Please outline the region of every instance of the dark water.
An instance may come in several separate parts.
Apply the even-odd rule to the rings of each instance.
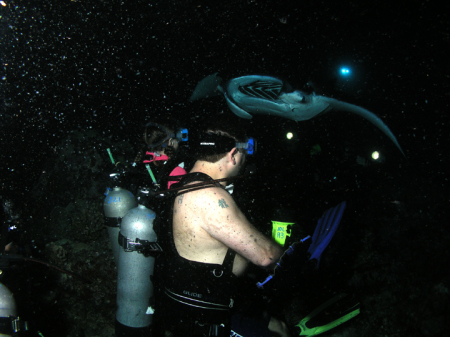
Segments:
[[[2,199],[13,200],[20,216],[19,233],[14,235],[26,254],[44,254],[44,246],[62,239],[72,240],[70,248],[59,242],[69,256],[75,255],[74,242],[100,242],[94,230],[83,236],[68,236],[61,221],[56,221],[55,208],[75,215],[81,204],[103,200],[104,176],[110,169],[106,148],[110,146],[117,157],[132,161],[145,122],[167,114],[177,118],[193,130],[203,117],[231,113],[221,97],[193,103],[187,101],[196,84],[205,76],[219,71],[224,79],[251,74],[279,76],[300,90],[312,82],[317,93],[361,106],[380,116],[396,136],[408,159],[404,158],[384,134],[362,118],[343,112],[330,112],[307,122],[295,122],[265,115],[246,120],[231,116],[259,141],[256,178],[237,183],[236,195],[244,211],[263,231],[270,232],[270,221],[279,208],[291,213],[302,224],[294,236],[311,230],[323,211],[341,201],[349,202],[345,218],[320,278],[324,295],[349,288],[360,296],[364,310],[349,331],[340,330],[341,335],[380,336],[443,336],[449,333],[444,319],[449,314],[448,239],[448,213],[449,69],[446,51],[449,44],[449,13],[431,1],[369,2],[227,1],[215,4],[201,1],[48,1],[5,1],[0,9],[1,55],[0,179]],[[35,285],[55,294],[41,299],[30,289],[19,288],[34,305],[25,315],[38,317],[44,336],[108,336],[109,330],[98,326],[70,328],[88,317],[83,306],[100,306],[105,297],[111,301],[99,322],[110,327],[114,319],[114,285],[108,290],[64,283],[43,267],[24,267],[17,271],[35,279]],[[68,319],[70,323],[53,326],[39,314],[40,305]],[[100,266],[108,250],[101,244],[91,252]],[[369,161],[372,150],[379,150],[384,158],[383,164]],[[13,288],[14,278],[12,273],[2,282]],[[319,143],[321,154],[311,155],[311,148]],[[287,131],[295,133],[293,142],[284,138]],[[351,69],[347,77],[340,74],[342,66]],[[81,318],[73,318],[73,305]],[[80,255],[72,266],[84,259]],[[363,158],[369,165],[360,165]],[[27,305],[18,301],[19,308]]]

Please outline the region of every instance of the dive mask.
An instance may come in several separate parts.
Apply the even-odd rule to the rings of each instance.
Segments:
[[[255,138],[249,137],[246,143],[236,143],[236,148],[240,149],[244,149],[244,152],[248,155],[254,155],[252,154],[256,153],[256,145],[257,143]]]
[[[212,154],[218,154],[227,152],[234,148],[240,149],[244,150],[245,154],[249,155],[253,155],[256,151],[256,140],[253,138],[248,138],[247,142],[242,142],[236,143],[233,139],[226,136],[219,135],[211,133],[205,133],[200,136],[197,144],[197,148],[199,152],[207,155]]]
[[[162,139],[151,144],[148,144],[149,148],[154,148],[162,145],[162,147],[166,147],[167,145],[167,141],[172,138],[172,139],[176,139],[180,144],[180,146],[182,142],[187,142],[188,140],[188,129],[186,128],[178,128],[175,132],[171,132],[168,128],[162,125],[155,123],[151,122],[146,124],[146,131],[148,127],[152,127],[156,128],[165,133],[166,133],[166,136]],[[145,136],[147,142],[147,130]]]

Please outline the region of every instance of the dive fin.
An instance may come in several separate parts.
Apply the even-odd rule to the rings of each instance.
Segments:
[[[194,91],[188,101],[194,101],[198,99],[214,96],[221,94],[222,90],[221,86],[220,86],[222,82],[222,78],[215,73],[206,77],[198,83]]]
[[[323,252],[330,242],[334,235],[337,229],[342,218],[342,216],[346,206],[346,202],[344,201],[335,207],[331,208],[325,212],[319,220],[315,230],[312,238],[312,242],[307,252],[310,254],[310,260],[314,259],[318,260],[317,261],[316,269],[319,267],[320,259]]]
[[[295,327],[301,330],[299,336],[316,336],[332,329],[346,322],[360,313],[360,303],[354,296],[347,297],[347,294],[339,294],[321,305],[300,321]]]
[[[232,112],[236,114],[239,117],[246,119],[252,119],[253,116],[245,111],[239,107],[233,102],[230,100],[226,92],[224,92],[224,94],[227,104]]]

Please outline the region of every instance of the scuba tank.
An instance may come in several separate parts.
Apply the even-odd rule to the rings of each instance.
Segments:
[[[152,277],[155,263],[155,256],[163,250],[157,242],[157,236],[152,225],[157,213],[143,205],[147,205],[157,197],[157,192],[160,188],[150,167],[146,166],[147,171],[152,180],[152,188],[140,187],[135,197],[131,192],[117,187],[112,191],[107,191],[104,203],[104,209],[107,220],[110,238],[113,248],[118,269],[117,288],[117,303],[115,333],[115,337],[148,337],[153,318],[154,306]],[[109,176],[115,181],[115,185],[122,185],[129,186],[129,175],[135,176],[140,175],[145,171],[138,169],[135,162],[131,168],[126,169],[116,165],[115,172]],[[136,178],[130,181],[135,182]]]
[[[116,326],[116,337],[129,336],[148,336],[148,330],[152,322],[153,314],[154,310],[152,306],[153,298],[153,285],[150,279],[153,273],[155,260],[155,255],[161,251],[160,247],[156,242],[157,238],[153,227],[153,223],[156,216],[154,212],[143,205],[139,205],[131,210],[123,217],[120,227],[119,240],[120,246],[118,264],[117,299]]]
[[[153,229],[153,221],[156,215],[153,211],[142,205],[138,205],[138,200],[142,203],[146,197],[145,191],[139,191],[139,198],[129,191],[120,187],[107,188],[103,205],[106,225],[118,271],[117,282],[117,302],[115,332],[115,337],[148,337],[152,320],[153,308],[149,305],[149,301],[153,296],[153,286],[150,279],[153,272],[155,258],[150,255],[161,248],[156,243],[156,235]],[[135,171],[130,172],[121,165],[116,165],[110,150],[108,149],[111,161],[115,166],[114,171],[109,175],[114,186],[128,185],[127,176]]]
[[[9,289],[4,285],[0,282],[0,337],[22,336],[28,332],[28,323],[22,320],[17,316],[17,312],[16,305],[13,295]]]
[[[127,214],[129,210],[137,206],[137,202],[135,196],[127,190],[115,186],[112,190],[108,188],[105,194],[106,196],[103,203],[104,214],[112,249],[116,264],[118,264],[119,258],[119,248],[118,239],[121,219]]]
[[[120,229],[120,224],[121,220],[127,213],[131,209],[137,207],[137,202],[135,196],[129,191],[117,186],[123,185],[123,179],[126,172],[125,166],[119,162],[116,163],[109,147],[107,149],[111,162],[114,166],[114,170],[109,175],[110,180],[111,178],[110,184],[115,187],[112,189],[108,186],[105,192],[105,198],[103,203],[104,215],[113,254],[117,266],[118,262],[119,254],[118,236]]]
[[[14,322],[17,316],[16,304],[12,294],[9,289],[4,286],[4,285],[0,283],[0,336],[11,336],[17,332],[14,329]]]

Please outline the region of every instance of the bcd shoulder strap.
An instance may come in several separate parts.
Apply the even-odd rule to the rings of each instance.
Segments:
[[[213,179],[208,175],[204,173],[199,172],[195,172],[193,173],[189,173],[185,175],[183,175],[178,183],[175,183],[170,187],[176,189],[184,186],[192,182],[197,181],[204,182],[213,181]],[[223,186],[218,182],[212,182],[211,185],[214,185],[223,188]],[[207,184],[199,188],[205,188],[211,186]]]

